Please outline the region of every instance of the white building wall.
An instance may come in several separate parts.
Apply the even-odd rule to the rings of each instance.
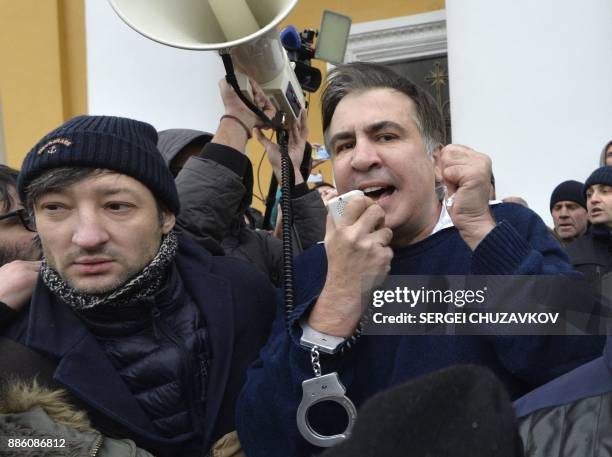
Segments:
[[[225,75],[221,60],[216,52],[196,52],[168,47],[152,41],[135,32],[118,17],[106,0],[86,0],[86,22],[89,114],[106,114],[130,117],[149,122],[159,130],[170,128],[189,128],[210,131],[216,130],[223,108],[216,83]]]
[[[584,180],[598,165],[599,152],[612,137],[612,2],[608,0],[589,0],[582,2],[567,0],[446,0],[446,8],[453,142],[471,146],[492,156],[498,196],[518,195],[526,199],[531,207],[550,225],[549,203],[550,193],[557,184],[568,179]]]

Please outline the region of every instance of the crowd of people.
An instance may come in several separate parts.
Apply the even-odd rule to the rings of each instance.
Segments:
[[[280,181],[280,148],[263,133],[267,125],[245,106],[224,79],[218,84],[225,111],[214,133],[184,129],[159,131],[143,121],[110,116],[77,116],[43,136],[26,155],[19,171],[0,165],[0,438],[0,455],[10,447],[26,449],[29,438],[90,455],[300,457],[322,453],[327,457],[393,455],[470,456],[591,455],[611,438],[609,399],[612,383],[605,336],[497,335],[363,335],[369,306],[362,299],[389,275],[558,275],[584,278],[602,297],[606,292],[606,275],[612,268],[612,141],[603,148],[600,166],[583,182],[566,180],[553,190],[550,203],[552,230],[524,204],[496,200],[490,157],[468,147],[446,143],[445,124],[434,99],[416,85],[383,65],[356,63],[337,66],[330,74],[321,99],[325,146],[332,158],[334,182],[309,186],[301,163],[310,150],[305,109],[289,129],[291,227],[295,258],[291,303],[285,303],[283,244],[272,232],[255,227],[252,221],[253,169],[245,149],[254,132]],[[343,391],[341,404],[353,403],[359,413],[353,434],[349,432],[354,418],[335,402],[320,402],[302,417],[310,436],[299,425],[304,382],[331,378]],[[337,225],[326,212],[329,199],[353,190],[364,192],[347,205]],[[271,119],[277,111],[256,82],[252,82],[254,104]],[[341,442],[324,452],[325,441]],[[318,383],[322,395],[331,385]]]

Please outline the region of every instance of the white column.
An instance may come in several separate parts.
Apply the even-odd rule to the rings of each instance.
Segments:
[[[612,139],[612,0],[587,0],[579,2],[570,0],[446,0],[446,10],[453,142],[469,145],[492,156],[498,197],[517,195],[526,199],[531,207],[550,225],[549,200],[553,187],[568,178],[583,181],[598,166],[599,154],[605,143]]]

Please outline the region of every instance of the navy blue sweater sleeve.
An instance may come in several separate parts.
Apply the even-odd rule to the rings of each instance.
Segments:
[[[295,273],[299,287],[296,290],[296,309],[289,323],[290,331],[288,333],[282,296],[282,291],[279,291],[277,314],[269,340],[260,354],[260,358],[249,370],[246,383],[239,398],[236,423],[241,443],[248,457],[304,456],[313,454],[317,449],[306,442],[299,433],[296,423],[296,412],[302,396],[301,383],[305,380],[314,377],[309,350],[298,345],[301,332],[298,324],[300,317],[307,313],[322,287],[326,272],[325,255],[322,246],[317,246],[307,251],[297,261]],[[346,356],[321,354],[322,368],[325,374],[336,370],[341,372],[342,381],[347,383],[350,370],[343,362]],[[302,264],[307,268],[302,271]]]
[[[545,224],[534,212],[517,204],[502,204],[493,206],[493,214],[497,221],[497,225],[477,247],[472,256],[471,274],[497,275],[567,274],[574,272],[566,255],[557,241],[553,238]]]
[[[533,212],[517,204],[505,204],[493,209],[499,224],[481,243],[474,252],[472,259],[472,273],[491,275],[553,275],[560,274],[577,276],[560,244],[552,236],[543,221]],[[529,387],[536,387],[576,367],[593,359],[603,347],[605,337],[591,336],[526,336],[520,337],[494,336],[490,338],[494,346],[496,354],[505,369],[524,381]],[[556,296],[553,290],[547,300],[558,303],[563,302],[564,297]],[[584,309],[590,309],[592,304],[583,303]]]

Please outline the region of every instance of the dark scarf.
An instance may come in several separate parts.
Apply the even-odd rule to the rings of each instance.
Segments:
[[[41,276],[46,286],[57,296],[76,310],[87,310],[104,305],[121,306],[145,297],[153,296],[162,286],[167,268],[174,259],[178,244],[176,233],[172,231],[163,238],[159,251],[153,259],[144,269],[121,286],[111,292],[103,294],[89,294],[81,292],[71,287],[67,282],[62,279],[58,273],[48,266],[47,261],[43,258],[41,269]]]

